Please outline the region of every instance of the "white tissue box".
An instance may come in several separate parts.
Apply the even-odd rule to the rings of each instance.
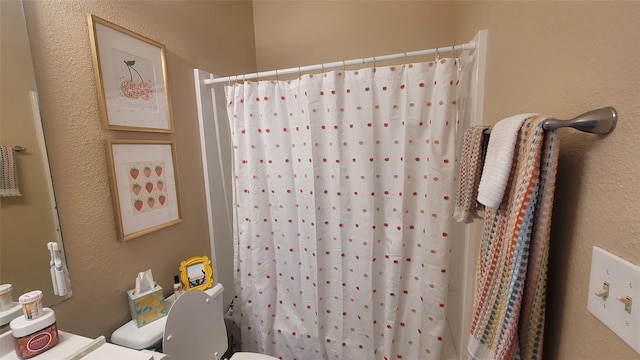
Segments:
[[[141,327],[167,315],[164,301],[164,297],[162,289],[160,286],[156,285],[153,289],[139,294],[134,295],[134,290],[127,291],[130,311],[132,319],[136,323],[137,327]]]

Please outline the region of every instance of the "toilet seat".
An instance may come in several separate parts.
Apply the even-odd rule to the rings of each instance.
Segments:
[[[247,352],[237,352],[228,360],[279,360],[279,359],[271,356],[257,353]]]
[[[216,308],[216,301],[206,293],[198,290],[191,290],[184,293],[171,307],[168,313],[163,335],[163,353],[168,355],[175,359],[221,359],[228,347],[226,330],[224,326],[223,312]],[[277,360],[277,358],[261,354],[246,352],[237,352],[229,360]]]
[[[226,330],[216,328],[224,323],[222,311],[216,311],[215,302],[205,292],[192,290],[186,292],[179,297],[169,311],[163,333],[163,353],[178,359],[212,359],[221,358],[228,346],[227,341]]]

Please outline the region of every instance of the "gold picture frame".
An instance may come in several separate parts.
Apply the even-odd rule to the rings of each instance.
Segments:
[[[180,278],[184,290],[197,289],[204,291],[212,286],[213,282],[213,271],[211,266],[211,262],[207,256],[195,256],[197,257],[192,257],[187,260],[181,262],[179,267],[180,273]]]
[[[91,14],[88,14],[89,32],[103,129],[168,133],[174,132],[166,63],[166,47],[162,44]]]
[[[105,144],[109,167],[114,211],[118,233],[120,240],[126,241],[182,222],[181,213],[181,207],[175,145],[174,141],[150,140],[106,140]]]

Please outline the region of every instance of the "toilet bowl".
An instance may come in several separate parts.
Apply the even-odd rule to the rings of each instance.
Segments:
[[[110,338],[112,343],[140,350],[151,348],[162,339],[162,354],[153,352],[155,360],[162,359],[186,360],[191,359],[202,359],[221,360],[228,347],[228,340],[223,315],[222,295],[224,287],[220,284],[216,284],[213,288],[208,289],[204,292],[199,290],[188,290],[171,305],[167,316],[142,327],[138,328],[131,322],[115,331]],[[237,352],[228,360],[275,360],[276,358],[267,355],[245,352]]]

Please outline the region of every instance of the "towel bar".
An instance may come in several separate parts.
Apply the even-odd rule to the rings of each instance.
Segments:
[[[617,112],[613,107],[605,107],[584,113],[572,119],[566,120],[560,120],[552,118],[545,120],[542,127],[546,130],[553,130],[564,127],[570,127],[581,131],[603,135],[606,135],[612,132],[616,126],[618,117]]]
[[[605,107],[589,111],[569,120],[561,120],[553,118],[550,118],[544,121],[542,126],[546,130],[554,130],[565,127],[570,127],[585,132],[603,135],[607,135],[614,131],[617,123],[618,117],[617,111],[612,107]],[[483,132],[485,135],[491,133],[490,129],[488,129]]]

